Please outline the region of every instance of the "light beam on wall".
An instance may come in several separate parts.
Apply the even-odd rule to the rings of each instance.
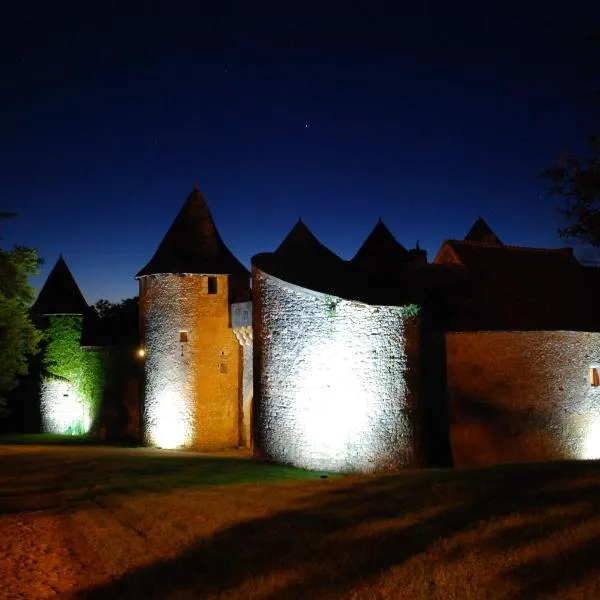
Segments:
[[[155,403],[152,407],[151,414],[148,420],[149,435],[152,443],[160,448],[173,449],[188,445],[192,438],[192,432],[189,426],[189,417],[186,410],[186,404],[176,391],[167,387],[158,396]]]
[[[369,427],[369,419],[373,418],[370,394],[364,385],[360,370],[356,369],[352,355],[353,347],[346,337],[352,335],[352,331],[342,332],[332,340],[324,340],[321,344],[306,348],[299,358],[299,362],[304,365],[295,386],[296,407],[297,413],[296,418],[299,434],[315,455],[327,457],[336,462],[343,462],[352,452],[353,446],[363,430]]]
[[[591,420],[586,431],[584,442],[584,448],[583,459],[600,459],[600,416],[597,416]]]
[[[42,382],[41,397],[42,429],[49,433],[79,435],[88,433],[91,425],[91,416],[86,403],[78,394],[77,388],[73,383],[63,380],[47,378]]]
[[[146,384],[144,413],[145,433],[147,443],[161,448],[172,449],[191,445],[194,439],[195,409],[195,397],[193,388],[189,353],[183,353],[180,338],[180,332],[188,328],[195,303],[187,301],[187,297],[201,284],[201,277],[183,277],[167,276],[150,279],[146,284],[153,294],[154,302],[153,309],[147,311],[145,323],[144,358]],[[188,290],[185,285],[192,286]]]

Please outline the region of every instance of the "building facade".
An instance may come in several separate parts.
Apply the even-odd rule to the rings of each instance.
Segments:
[[[139,350],[144,357],[143,436],[147,444],[165,448],[216,449],[246,447],[265,459],[321,471],[370,472],[443,463],[464,466],[528,460],[600,458],[600,388],[597,374],[600,364],[599,269],[581,266],[569,249],[554,250],[505,246],[481,217],[462,240],[446,240],[431,264],[419,246],[407,251],[380,220],[352,260],[345,261],[326,248],[300,220],[276,250],[252,258],[252,274],[236,259],[221,238],[203,195],[194,187],[149,263],[139,273]],[[439,461],[439,448],[448,456]]]

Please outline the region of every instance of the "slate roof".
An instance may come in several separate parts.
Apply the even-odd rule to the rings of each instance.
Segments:
[[[355,255],[351,260],[352,264],[370,267],[376,267],[380,269],[387,268],[388,265],[396,265],[402,262],[406,262],[410,260],[410,253],[396,239],[384,223],[380,219],[363,243]]]
[[[488,244],[503,245],[501,241],[481,216],[478,218],[467,234],[464,239],[466,241],[486,243]]]
[[[401,305],[411,302],[414,295],[414,286],[412,281],[407,286],[407,277],[400,272],[406,267],[412,273],[410,266],[406,261],[397,264],[398,270],[392,277],[382,277],[374,273],[359,262],[345,261],[321,243],[300,219],[274,253],[258,254],[252,258],[252,263],[261,270],[287,282],[319,292],[372,304],[391,305]],[[376,238],[384,234],[380,227]]]
[[[89,308],[74,278],[61,254],[40,291],[38,296],[31,308],[32,314],[39,315],[51,315],[70,314],[81,315],[86,314]]]
[[[226,274],[247,279],[250,275],[248,271],[224,243],[217,229],[203,194],[194,187],[166,234],[149,263],[137,273],[136,278],[156,274],[186,273],[201,274]]]
[[[274,254],[280,260],[310,265],[312,267],[318,267],[324,263],[329,266],[335,266],[344,261],[318,240],[300,218],[275,251]]]
[[[597,295],[591,286],[595,280],[575,258],[571,248],[547,249],[492,245],[485,243],[451,240],[444,243],[435,260],[436,264],[450,263],[456,265],[455,257],[468,275],[451,329],[517,329],[530,330],[559,329],[592,330],[597,326],[593,298]]]
[[[581,266],[575,257],[571,248],[549,249],[499,245],[490,245],[486,243],[452,240],[448,240],[443,243],[450,247],[464,266],[471,270],[479,270],[483,269],[487,271],[500,269],[507,270],[514,274],[518,272],[530,271],[539,273],[544,272],[554,272],[558,269],[563,270]]]
[[[347,263],[319,241],[300,218],[275,251],[271,253],[262,253],[252,257],[252,262],[261,269],[279,278],[299,286],[327,293],[341,295],[341,290],[345,287],[347,278]]]

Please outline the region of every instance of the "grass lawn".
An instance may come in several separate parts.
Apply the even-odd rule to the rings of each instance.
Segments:
[[[592,461],[503,466],[485,469],[408,471],[388,475],[320,478],[320,474],[260,463],[241,453],[210,455],[116,448],[13,445],[0,447],[0,597],[40,598],[262,598],[410,598],[427,599],[600,598],[600,463]]]
[[[28,445],[99,445],[102,443],[100,440],[83,435],[72,435],[44,433],[39,433],[35,434],[0,434],[0,445],[11,445],[15,444]]]

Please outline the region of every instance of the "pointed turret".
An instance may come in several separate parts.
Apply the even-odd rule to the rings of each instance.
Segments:
[[[141,277],[156,274],[226,274],[241,278],[247,278],[251,275],[224,243],[217,229],[203,195],[194,184],[194,189],[188,197],[159,246],[151,260],[135,277]]]
[[[31,309],[32,314],[39,315],[81,315],[86,313],[89,308],[73,276],[61,254],[48,277]]]
[[[354,264],[368,266],[387,265],[409,261],[410,257],[409,253],[396,239],[380,218],[378,222],[361,246],[351,261]]]
[[[478,218],[465,237],[464,241],[484,243],[486,244],[503,246],[503,244],[493,231],[488,225],[482,217],[478,217]]]
[[[148,443],[165,448],[192,446],[207,449],[222,449],[238,446],[240,439],[240,375],[243,371],[243,355],[231,326],[232,303],[249,298],[249,273],[225,245],[216,227],[203,195],[195,185],[149,263],[137,275],[140,286],[140,325],[142,344],[145,354],[145,433]]]
[[[300,218],[292,229],[284,239],[274,253],[274,256],[280,261],[299,262],[308,265],[323,267],[334,263],[336,264],[343,263],[342,259],[320,242],[308,228]]]

